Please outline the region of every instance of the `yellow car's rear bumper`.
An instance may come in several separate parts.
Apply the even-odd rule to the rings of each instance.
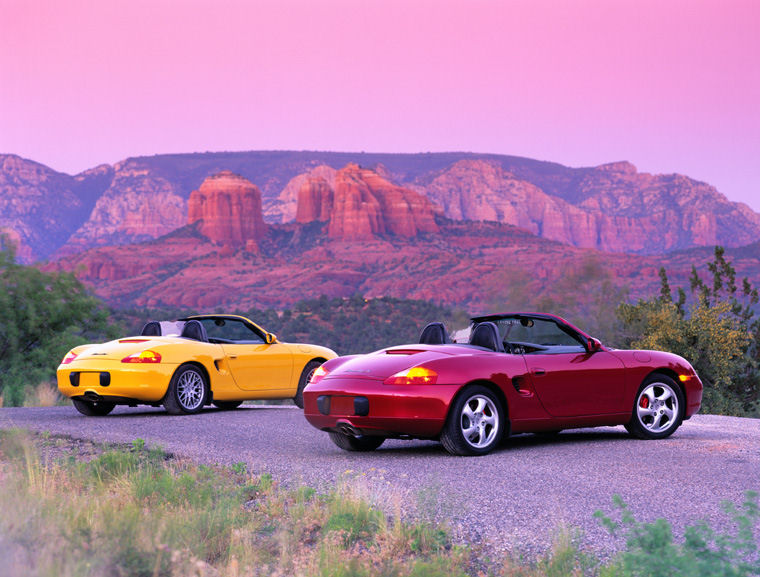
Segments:
[[[172,376],[178,365],[164,363],[148,364],[129,364],[114,360],[91,360],[87,359],[59,366],[57,372],[58,389],[65,397],[81,397],[86,396],[111,397],[123,399],[132,399],[143,402],[158,402],[164,397]]]

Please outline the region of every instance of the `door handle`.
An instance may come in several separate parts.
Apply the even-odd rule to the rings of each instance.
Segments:
[[[546,373],[545,369],[541,368],[535,368],[531,370],[531,373],[536,376],[542,376],[546,374]]]
[[[237,357],[237,355],[231,354],[227,356],[231,359],[236,359]]]

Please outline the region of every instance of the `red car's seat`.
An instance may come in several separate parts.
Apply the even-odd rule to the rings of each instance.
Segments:
[[[501,342],[497,328],[495,324],[491,322],[482,322],[475,326],[472,332],[469,340],[469,344],[486,348],[498,352],[504,352],[503,346]]]
[[[436,345],[441,344],[446,344],[451,342],[445,328],[444,324],[440,322],[432,322],[425,326],[421,333],[419,341],[420,344]]]

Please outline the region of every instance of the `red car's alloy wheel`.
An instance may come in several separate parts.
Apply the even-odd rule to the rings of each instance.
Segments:
[[[474,448],[481,449],[491,444],[499,428],[499,415],[494,403],[491,399],[482,395],[474,395],[466,401],[461,413],[460,426],[464,439]]]
[[[506,419],[500,401],[492,391],[486,387],[479,385],[471,385],[464,389],[453,403],[446,423],[442,431],[440,440],[446,450],[454,455],[483,455],[494,449],[501,440],[505,426]]]
[[[640,388],[633,408],[631,420],[626,425],[627,430],[634,436],[644,439],[660,439],[671,435],[680,425],[683,418],[685,403],[683,392],[673,379],[665,375],[655,373],[646,379]]]
[[[679,406],[678,399],[675,392],[668,384],[659,382],[650,384],[643,389],[638,397],[637,413],[640,423],[648,430],[656,434],[661,433],[672,427],[678,414]]]

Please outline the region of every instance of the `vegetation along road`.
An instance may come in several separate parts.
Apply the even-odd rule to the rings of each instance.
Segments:
[[[342,481],[354,483],[371,499],[393,511],[420,518],[448,520],[456,539],[498,552],[532,555],[549,549],[556,530],[563,526],[581,529],[581,543],[603,554],[620,547],[592,515],[597,509],[616,514],[611,497],[619,493],[640,522],[665,517],[679,535],[685,526],[704,518],[715,528],[728,528],[731,522],[720,507],[725,499],[740,504],[746,490],[760,491],[760,420],[699,415],[686,422],[671,438],[658,441],[635,441],[620,427],[566,431],[554,438],[525,435],[509,438],[500,449],[484,457],[466,458],[449,456],[439,444],[425,441],[387,441],[378,451],[363,454],[343,452],[332,444],[327,435],[309,426],[295,406],[244,406],[235,411],[206,410],[199,415],[173,417],[156,408],[118,408],[108,417],[83,417],[71,407],[0,409],[0,428],[16,427],[104,442],[130,443],[139,437],[150,445],[203,463],[229,465],[244,462],[251,474],[268,473],[281,483],[326,488]]]

